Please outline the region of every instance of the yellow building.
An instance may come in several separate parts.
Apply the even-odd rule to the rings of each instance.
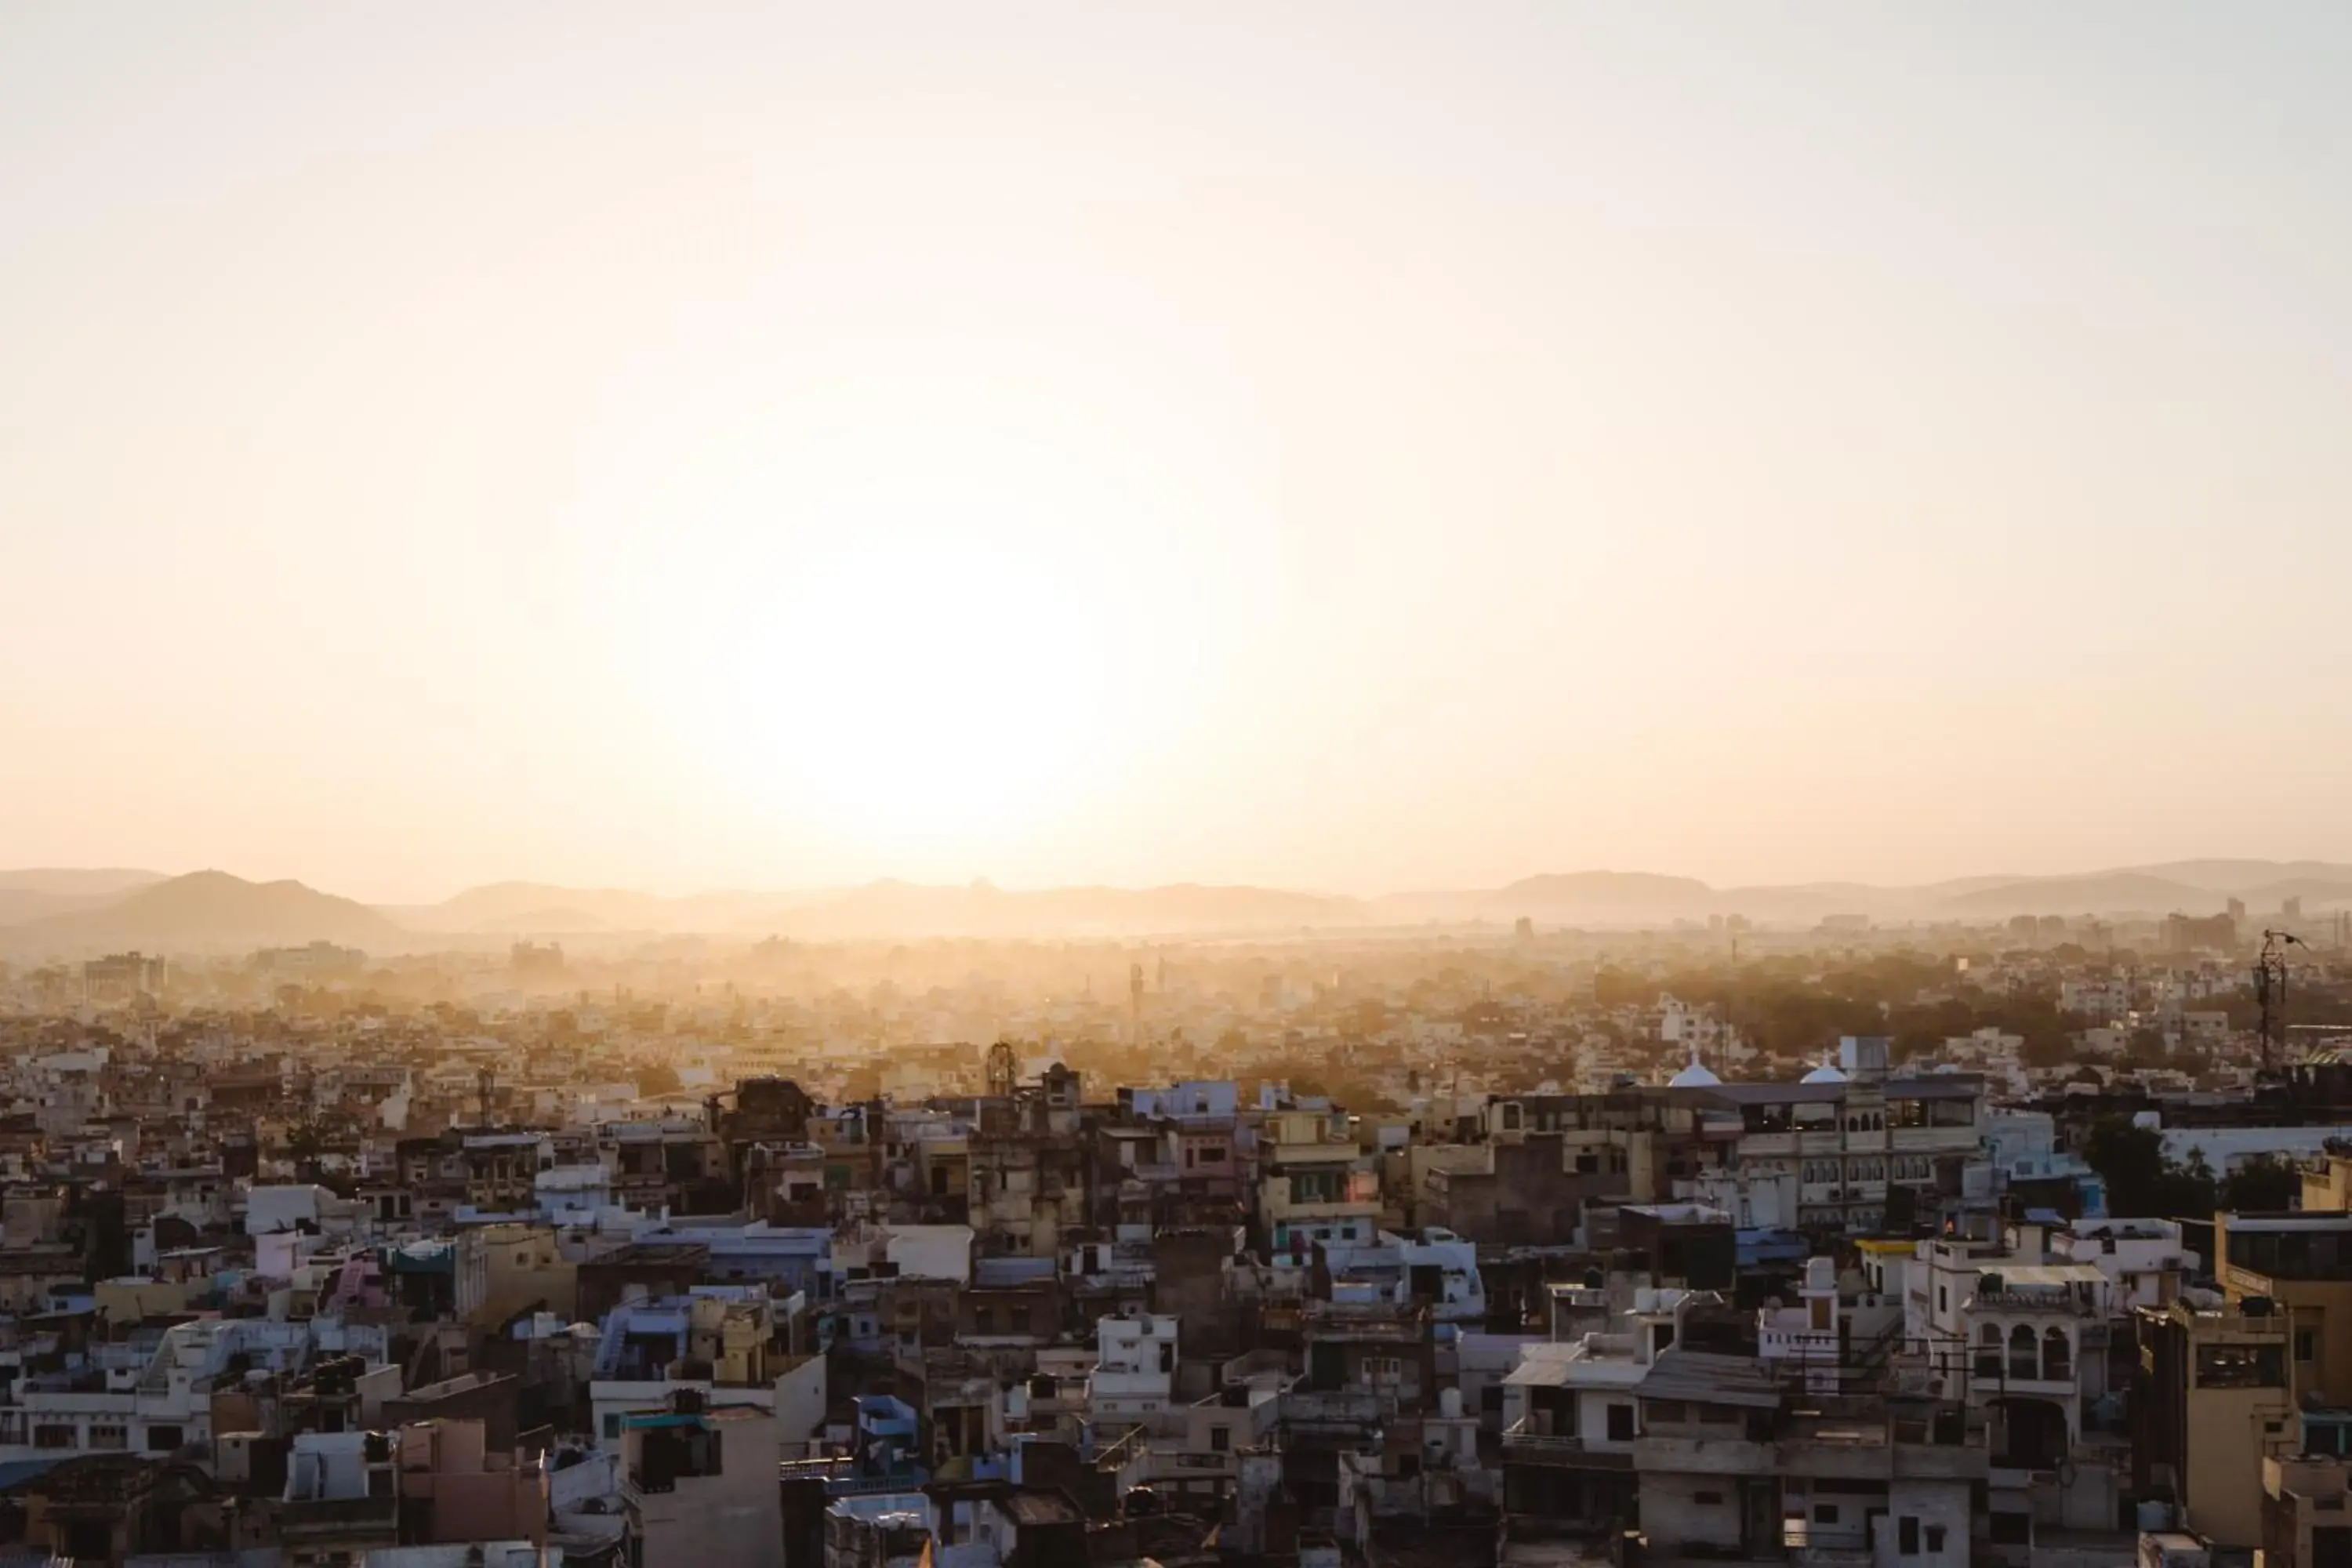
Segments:
[[[2272,1301],[2288,1322],[2294,1388],[2298,1394],[2315,1394],[2336,1406],[2352,1404],[2352,1214],[2338,1210],[2277,1215],[2215,1215],[2216,1271],[2231,1306],[2258,1300]]]
[[[2264,1460],[2294,1454],[2302,1443],[2288,1358],[2290,1331],[2285,1318],[2264,1311],[2199,1312],[2179,1302],[2165,1309],[2140,1309],[2142,1360],[2150,1398],[2134,1401],[2135,1446],[2147,1455],[2158,1484],[2168,1481],[2183,1507],[2184,1526],[2225,1547],[2251,1550],[2263,1542]]]

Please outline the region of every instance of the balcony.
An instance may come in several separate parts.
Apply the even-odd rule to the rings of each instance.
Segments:
[[[1528,1418],[1520,1420],[1503,1434],[1503,1457],[1506,1462],[1568,1468],[1632,1469],[1634,1457],[1631,1448],[1604,1449],[1592,1447],[1580,1436],[1552,1435],[1539,1431]]]

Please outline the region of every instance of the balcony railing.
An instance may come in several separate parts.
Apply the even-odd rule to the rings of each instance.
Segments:
[[[1594,1448],[1581,1436],[1555,1435],[1539,1430],[1529,1416],[1512,1426],[1503,1435],[1503,1452],[1505,1459],[1540,1464],[1630,1468],[1633,1458],[1629,1450]]]

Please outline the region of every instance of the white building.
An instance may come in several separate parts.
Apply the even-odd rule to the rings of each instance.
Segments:
[[[2049,1236],[2048,1246],[2053,1259],[2095,1267],[2110,1281],[2112,1310],[2122,1314],[2142,1307],[2161,1308],[2178,1299],[2184,1280],[2196,1270],[2200,1259],[2184,1247],[2180,1225],[2177,1221],[2145,1218],[2117,1219],[2080,1219]]]
[[[1089,1384],[1089,1415],[1096,1422],[1139,1422],[1167,1414],[1171,1407],[1177,1359],[1178,1318],[1164,1313],[1100,1318],[1097,1322],[1097,1359]]]

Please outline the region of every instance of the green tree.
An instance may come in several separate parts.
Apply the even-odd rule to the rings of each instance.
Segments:
[[[648,1098],[677,1093],[682,1088],[682,1082],[676,1069],[667,1064],[655,1063],[637,1068],[635,1079],[637,1093],[642,1097]]]
[[[2168,1164],[2163,1156],[2161,1136],[2155,1129],[2140,1127],[2123,1116],[2111,1116],[2095,1122],[2085,1139],[2083,1155],[2105,1182],[2108,1213],[2117,1217],[2206,1217],[2213,1212],[2216,1199],[2215,1182],[2201,1151],[2192,1150],[2187,1162],[2178,1169]]]
[[[2220,1205],[2233,1213],[2281,1212],[2292,1208],[2301,1195],[2301,1175],[2294,1163],[2269,1154],[2258,1154],[2241,1163],[2221,1182]]]

